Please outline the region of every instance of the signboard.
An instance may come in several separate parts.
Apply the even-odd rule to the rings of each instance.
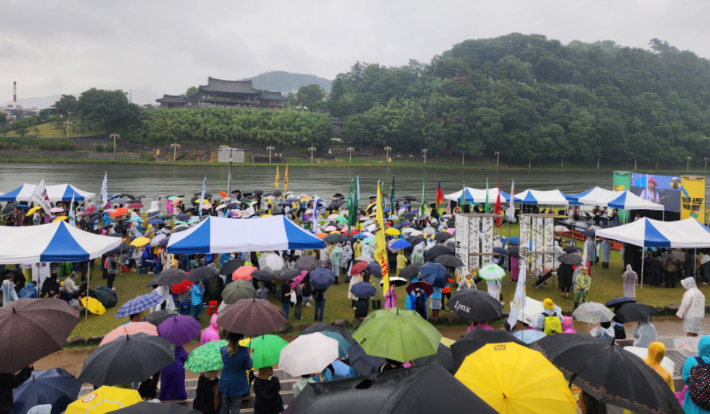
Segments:
[[[631,189],[631,179],[632,175],[628,172],[615,171],[613,174],[613,191],[622,191]],[[625,210],[619,210],[619,217],[620,223],[624,223],[628,222],[628,218],[629,212]]]
[[[705,211],[705,187],[706,189],[705,177],[691,176],[682,176],[681,183],[681,219],[694,218],[704,225]]]
[[[632,174],[631,183],[631,192],[642,198],[664,206],[667,211],[681,212],[681,177],[676,177],[647,174]]]

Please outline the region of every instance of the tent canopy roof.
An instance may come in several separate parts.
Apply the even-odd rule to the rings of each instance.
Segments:
[[[69,184],[58,184],[45,187],[50,201],[55,202],[59,201],[70,202],[73,194],[75,201],[85,201],[94,198],[96,194],[81,190]],[[0,202],[24,201],[28,201],[31,196],[34,192],[37,186],[33,184],[23,184],[23,185],[11,191],[0,196]]]
[[[465,201],[468,203],[481,203],[486,201],[486,189],[477,189],[466,187]],[[498,188],[490,188],[488,191],[489,204],[494,205],[498,196]],[[459,202],[463,189],[458,191],[444,196],[445,199]],[[510,198],[509,194],[501,190],[501,202],[509,202]]]
[[[514,201],[517,203],[528,204],[551,205],[568,205],[567,195],[559,190],[553,190],[545,191],[529,189],[514,195]]]
[[[670,222],[659,221],[646,218],[642,218],[631,223],[621,226],[597,231],[595,236],[616,240],[621,242],[644,247],[710,248],[710,229],[692,218]]]
[[[664,210],[664,206],[643,199],[627,190],[621,191],[615,191],[603,189],[599,187],[595,187],[582,193],[567,196],[570,205],[585,205],[604,206],[627,210]]]

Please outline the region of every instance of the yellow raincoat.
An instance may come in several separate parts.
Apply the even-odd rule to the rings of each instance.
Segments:
[[[661,366],[661,362],[666,354],[666,350],[665,345],[661,342],[654,342],[649,345],[647,358],[643,359],[646,364],[659,374],[668,385],[673,393],[675,390],[671,374],[666,369]],[[628,410],[624,410],[624,414],[631,414],[636,412]]]

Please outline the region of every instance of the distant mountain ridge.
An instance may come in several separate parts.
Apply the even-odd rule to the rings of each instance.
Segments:
[[[290,91],[296,90],[302,86],[306,86],[312,84],[316,84],[322,87],[329,93],[331,88],[332,81],[327,79],[318,77],[314,75],[293,73],[282,71],[271,71],[249,78],[241,79],[246,80],[252,79],[253,83],[253,87],[257,89],[266,89],[272,91],[280,91],[286,94]]]

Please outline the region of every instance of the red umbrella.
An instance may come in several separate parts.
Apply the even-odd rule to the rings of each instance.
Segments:
[[[252,336],[256,336],[275,332],[287,323],[285,315],[281,309],[266,300],[252,298],[252,300],[240,300],[228,306],[219,313],[217,324],[230,332]]]
[[[85,212],[90,213],[94,212],[96,209],[96,207],[95,206],[91,206],[87,208],[86,207]]]
[[[242,266],[236,270],[232,274],[232,281],[242,280],[249,281],[252,279],[251,273],[258,269],[253,266]]]
[[[359,234],[360,231],[351,227],[351,231],[349,232],[347,231],[348,227],[346,226],[340,231],[346,236],[353,236],[357,234]]]
[[[173,294],[178,294],[178,295],[182,294],[186,292],[192,287],[193,284],[194,283],[186,279],[180,283],[173,285],[171,289]]]
[[[411,293],[417,286],[427,294],[427,296],[431,296],[433,293],[433,287],[429,283],[421,281],[416,282],[410,283],[406,290],[408,294],[409,293]]]
[[[361,261],[352,266],[352,268],[350,274],[352,275],[356,275],[363,271],[363,270],[367,268],[368,262],[364,261]]]
[[[144,207],[144,205],[140,203],[132,203],[127,206],[129,209],[133,209],[142,208]]]

